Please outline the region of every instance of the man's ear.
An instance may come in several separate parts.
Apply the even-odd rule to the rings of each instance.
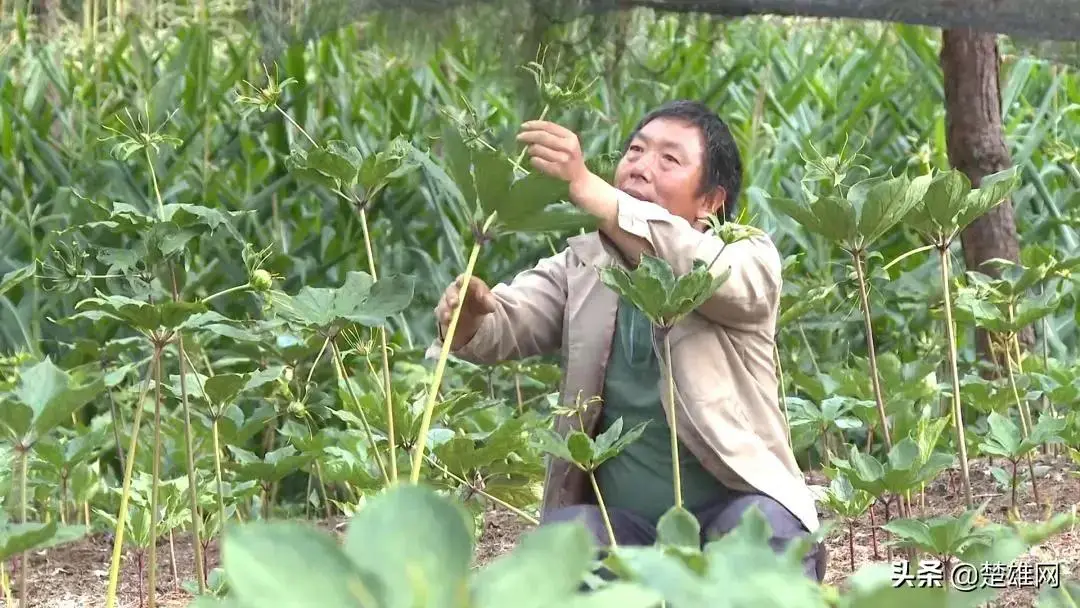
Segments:
[[[707,215],[715,215],[722,223],[726,218],[726,190],[721,186],[717,186],[712,193],[708,195],[704,202],[704,210]]]

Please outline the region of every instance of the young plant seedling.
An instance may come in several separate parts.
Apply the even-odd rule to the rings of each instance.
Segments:
[[[617,541],[607,508],[595,476],[595,471],[605,462],[615,457],[631,443],[639,438],[647,427],[647,422],[638,424],[623,434],[623,422],[620,417],[605,431],[593,439],[582,430],[573,430],[564,437],[553,430],[546,428],[538,430],[537,438],[541,450],[573,464],[587,474],[600,509],[609,538],[611,547],[617,548]],[[594,399],[583,402],[579,400],[574,406],[555,408],[555,416],[577,415],[580,428],[584,429],[584,412],[600,399]]]
[[[963,172],[954,169],[937,174],[931,181],[924,196],[904,220],[919,232],[939,254],[949,361],[952,383],[952,415],[959,453],[962,482],[967,508],[972,509],[973,503],[961,405],[957,361],[956,331],[950,287],[951,279],[949,249],[958,234],[973,221],[999,204],[1019,186],[1019,174],[1015,167],[983,178],[978,189],[973,190],[969,179]]]
[[[877,500],[890,493],[898,499],[932,479],[954,463],[953,455],[935,451],[924,451],[918,442],[909,436],[894,444],[883,463],[872,455],[861,452],[856,445],[849,446],[849,459],[834,458],[830,470],[844,475],[854,488],[870,493]],[[890,521],[889,508],[892,501],[884,501],[886,521]],[[835,477],[835,473],[830,472],[830,477]]]
[[[811,154],[803,158],[807,163],[807,174],[802,183],[804,199],[770,198],[771,204],[809,230],[824,237],[848,253],[853,261],[857,278],[871,370],[871,380],[887,450],[893,447],[877,365],[866,276],[864,265],[869,249],[883,236],[897,225],[922,199],[929,185],[930,176],[923,176],[910,179],[906,176],[865,178],[849,185],[845,183],[853,169],[868,171],[865,167],[854,165],[856,153],[849,157],[843,152],[834,156],[823,156],[810,144]],[[805,184],[815,181],[824,182],[824,195],[812,194]]]
[[[841,473],[832,479],[822,502],[823,506],[834,513],[843,520],[848,529],[849,558],[851,571],[855,572],[855,561],[853,535],[855,522],[870,508],[875,499],[873,495],[861,489],[855,489],[846,476]]]
[[[30,456],[39,442],[58,427],[71,419],[73,414],[98,396],[105,388],[104,381],[101,375],[70,374],[60,369],[48,357],[20,373],[18,383],[8,398],[0,401],[0,429],[14,448],[19,465],[18,482],[20,500],[19,509],[19,524],[27,524],[28,495],[27,480]],[[19,583],[21,601],[25,604],[28,600],[27,574],[29,561],[25,551],[20,558]]]
[[[294,149],[286,160],[286,166],[299,180],[325,187],[353,207],[359,215],[364,238],[369,275],[378,281],[373,247],[371,242],[367,212],[376,199],[385,189],[417,167],[417,151],[401,136],[391,141],[385,150],[365,156],[354,146],[340,140],[332,140],[321,146],[279,105],[280,97],[287,86],[296,82],[292,77],[277,84],[264,66],[268,84],[251,96],[238,94],[237,101],[250,111],[256,108],[263,113],[274,107],[311,145],[311,150]],[[382,348],[382,387],[387,415],[390,462],[389,480],[395,484],[398,478],[388,343],[385,327],[380,325],[378,329]],[[338,353],[337,345],[333,350]]]
[[[928,553],[939,559],[943,566],[943,581],[947,587],[950,582],[954,559],[978,547],[987,547],[995,540],[992,534],[977,527],[977,523],[990,500],[986,500],[977,510],[968,510],[958,516],[943,516],[926,519],[897,519],[883,525],[883,529],[896,536],[889,544],[900,548],[908,548]]]
[[[991,412],[988,417],[989,431],[980,445],[981,451],[1003,457],[1011,463],[1012,469],[1010,484],[1011,494],[1011,509],[1017,510],[1017,468],[1018,462],[1040,446],[1048,443],[1064,441],[1059,434],[1066,428],[1064,419],[1045,415],[1041,416],[1038,422],[1026,436],[1011,419],[996,412]],[[1034,487],[1035,479],[1032,471],[1031,481]]]

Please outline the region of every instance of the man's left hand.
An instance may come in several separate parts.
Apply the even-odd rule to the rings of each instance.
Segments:
[[[546,121],[528,121],[522,124],[522,130],[517,137],[517,141],[527,144],[531,165],[544,174],[573,184],[582,182],[590,174],[586,166],[578,137],[575,133],[557,124]]]

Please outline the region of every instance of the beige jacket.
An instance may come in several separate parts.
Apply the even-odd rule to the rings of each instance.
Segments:
[[[669,330],[675,383],[677,426],[680,439],[722,483],[737,490],[760,491],[786,506],[812,533],[820,526],[815,504],[787,441],[786,422],[779,402],[774,360],[774,335],[782,282],[780,254],[767,235],[730,244],[712,267],[717,274],[731,267],[730,277],[708,301]],[[618,295],[599,280],[598,268],[614,264],[625,265],[609,240],[595,232],[568,238],[568,247],[516,276],[510,283],[493,286],[498,309],[486,317],[470,342],[453,352],[460,358],[480,364],[561,352],[563,378],[560,393],[561,403],[570,405],[601,396],[618,304]],[[690,271],[694,259],[711,262],[724,243],[715,235],[698,231],[684,220],[655,205],[624,195],[619,200],[618,223],[624,230],[648,240],[655,254],[669,262],[677,275]],[[576,466],[552,457],[547,467],[542,512],[572,504],[595,501],[588,479]],[[583,418],[589,435],[595,437],[602,406],[594,404]],[[555,429],[562,434],[579,425],[575,416],[558,417]],[[653,340],[658,355],[664,362],[663,334],[657,330]],[[662,395],[668,412],[667,371],[664,365]],[[437,358],[442,344],[436,341],[427,354]]]

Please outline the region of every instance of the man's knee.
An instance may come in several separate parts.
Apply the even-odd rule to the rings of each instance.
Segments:
[[[613,544],[607,529],[603,513],[596,504],[579,504],[564,507],[552,511],[542,517],[541,525],[578,521],[583,522],[590,534],[600,547],[606,547]],[[655,531],[648,523],[633,514],[616,509],[608,509],[608,515],[615,537],[614,541],[621,545],[649,545],[655,541]]]
[[[541,520],[541,525],[547,525],[557,523],[582,522],[593,539],[598,545],[603,546],[611,544],[601,512],[596,505],[580,504],[563,507],[544,514]]]
[[[780,503],[768,496],[759,494],[744,494],[733,499],[726,505],[708,522],[704,522],[706,540],[722,536],[738,526],[746,512],[752,507],[757,507],[768,523],[772,534],[768,544],[778,553],[782,553],[790,543],[796,539],[808,536],[809,532],[799,519]],[[809,577],[820,582],[824,580],[827,555],[824,543],[814,543],[803,559],[804,570]]]

